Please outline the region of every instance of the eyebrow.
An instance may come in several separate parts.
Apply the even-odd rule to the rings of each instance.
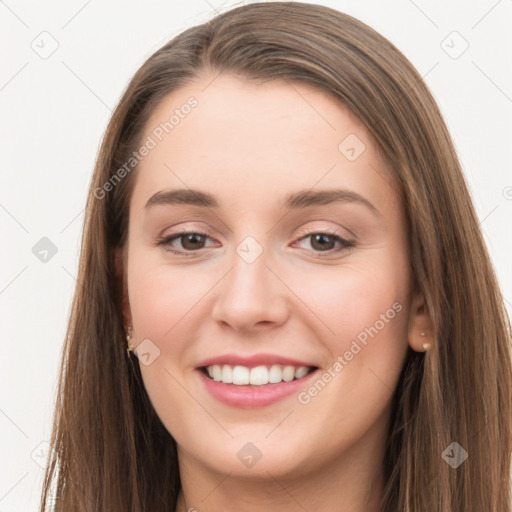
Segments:
[[[303,190],[285,195],[284,208],[288,210],[295,209],[301,209],[313,206],[324,205],[335,203],[357,203],[365,206],[377,216],[382,216],[378,209],[369,201],[365,198],[357,193],[346,189],[327,189],[323,190]],[[211,208],[218,208],[219,204],[215,197],[208,193],[192,189],[179,189],[175,190],[164,190],[157,192],[150,197],[144,208],[149,208],[159,205],[168,205],[183,204]]]

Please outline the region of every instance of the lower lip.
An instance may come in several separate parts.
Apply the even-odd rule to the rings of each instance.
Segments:
[[[261,408],[275,403],[299,391],[306,384],[311,380],[318,370],[312,372],[302,378],[291,381],[257,386],[253,385],[239,385],[227,384],[209,379],[201,370],[197,370],[208,391],[215,399],[229,406],[247,409]]]

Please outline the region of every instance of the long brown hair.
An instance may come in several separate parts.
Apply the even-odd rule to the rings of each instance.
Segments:
[[[176,443],[157,417],[145,391],[138,365],[127,359],[123,320],[121,284],[114,265],[114,252],[125,247],[129,203],[136,167],[106,192],[105,186],[138,148],[150,114],[165,96],[206,72],[230,73],[258,83],[276,79],[312,84],[336,97],[357,115],[375,137],[399,188],[406,213],[414,287],[423,293],[434,325],[434,348],[426,353],[408,352],[395,394],[385,460],[386,486],[381,512],[510,512],[512,377],[510,323],[454,147],[437,105],[421,77],[400,51],[364,23],[330,8],[299,2],[264,2],[237,7],[178,35],[148,58],[129,83],[112,116],[102,142],[89,191],[76,290],[64,348],[51,443],[53,449],[45,477],[40,510],[45,511],[53,493],[56,511],[154,512],[174,510],[180,487]],[[468,453],[468,459],[456,469],[446,462],[445,451],[455,441]]]

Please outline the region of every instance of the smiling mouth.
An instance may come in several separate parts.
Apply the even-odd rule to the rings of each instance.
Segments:
[[[199,368],[210,380],[236,386],[262,386],[270,384],[277,384],[301,379],[319,368],[312,366],[304,366],[282,365],[275,364],[273,365],[263,365],[252,367],[248,367],[240,365],[212,365]]]

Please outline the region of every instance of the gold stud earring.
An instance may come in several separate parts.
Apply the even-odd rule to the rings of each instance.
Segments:
[[[126,331],[126,338],[128,342],[127,352],[128,358],[130,355],[130,351],[131,353],[134,349],[135,348],[131,345],[132,335],[132,331],[130,327],[128,327]]]
[[[426,351],[430,349],[431,348],[431,344],[429,343],[423,343],[422,348],[423,346],[423,351]],[[425,335],[427,334],[423,331],[419,334],[423,337],[427,336]]]

